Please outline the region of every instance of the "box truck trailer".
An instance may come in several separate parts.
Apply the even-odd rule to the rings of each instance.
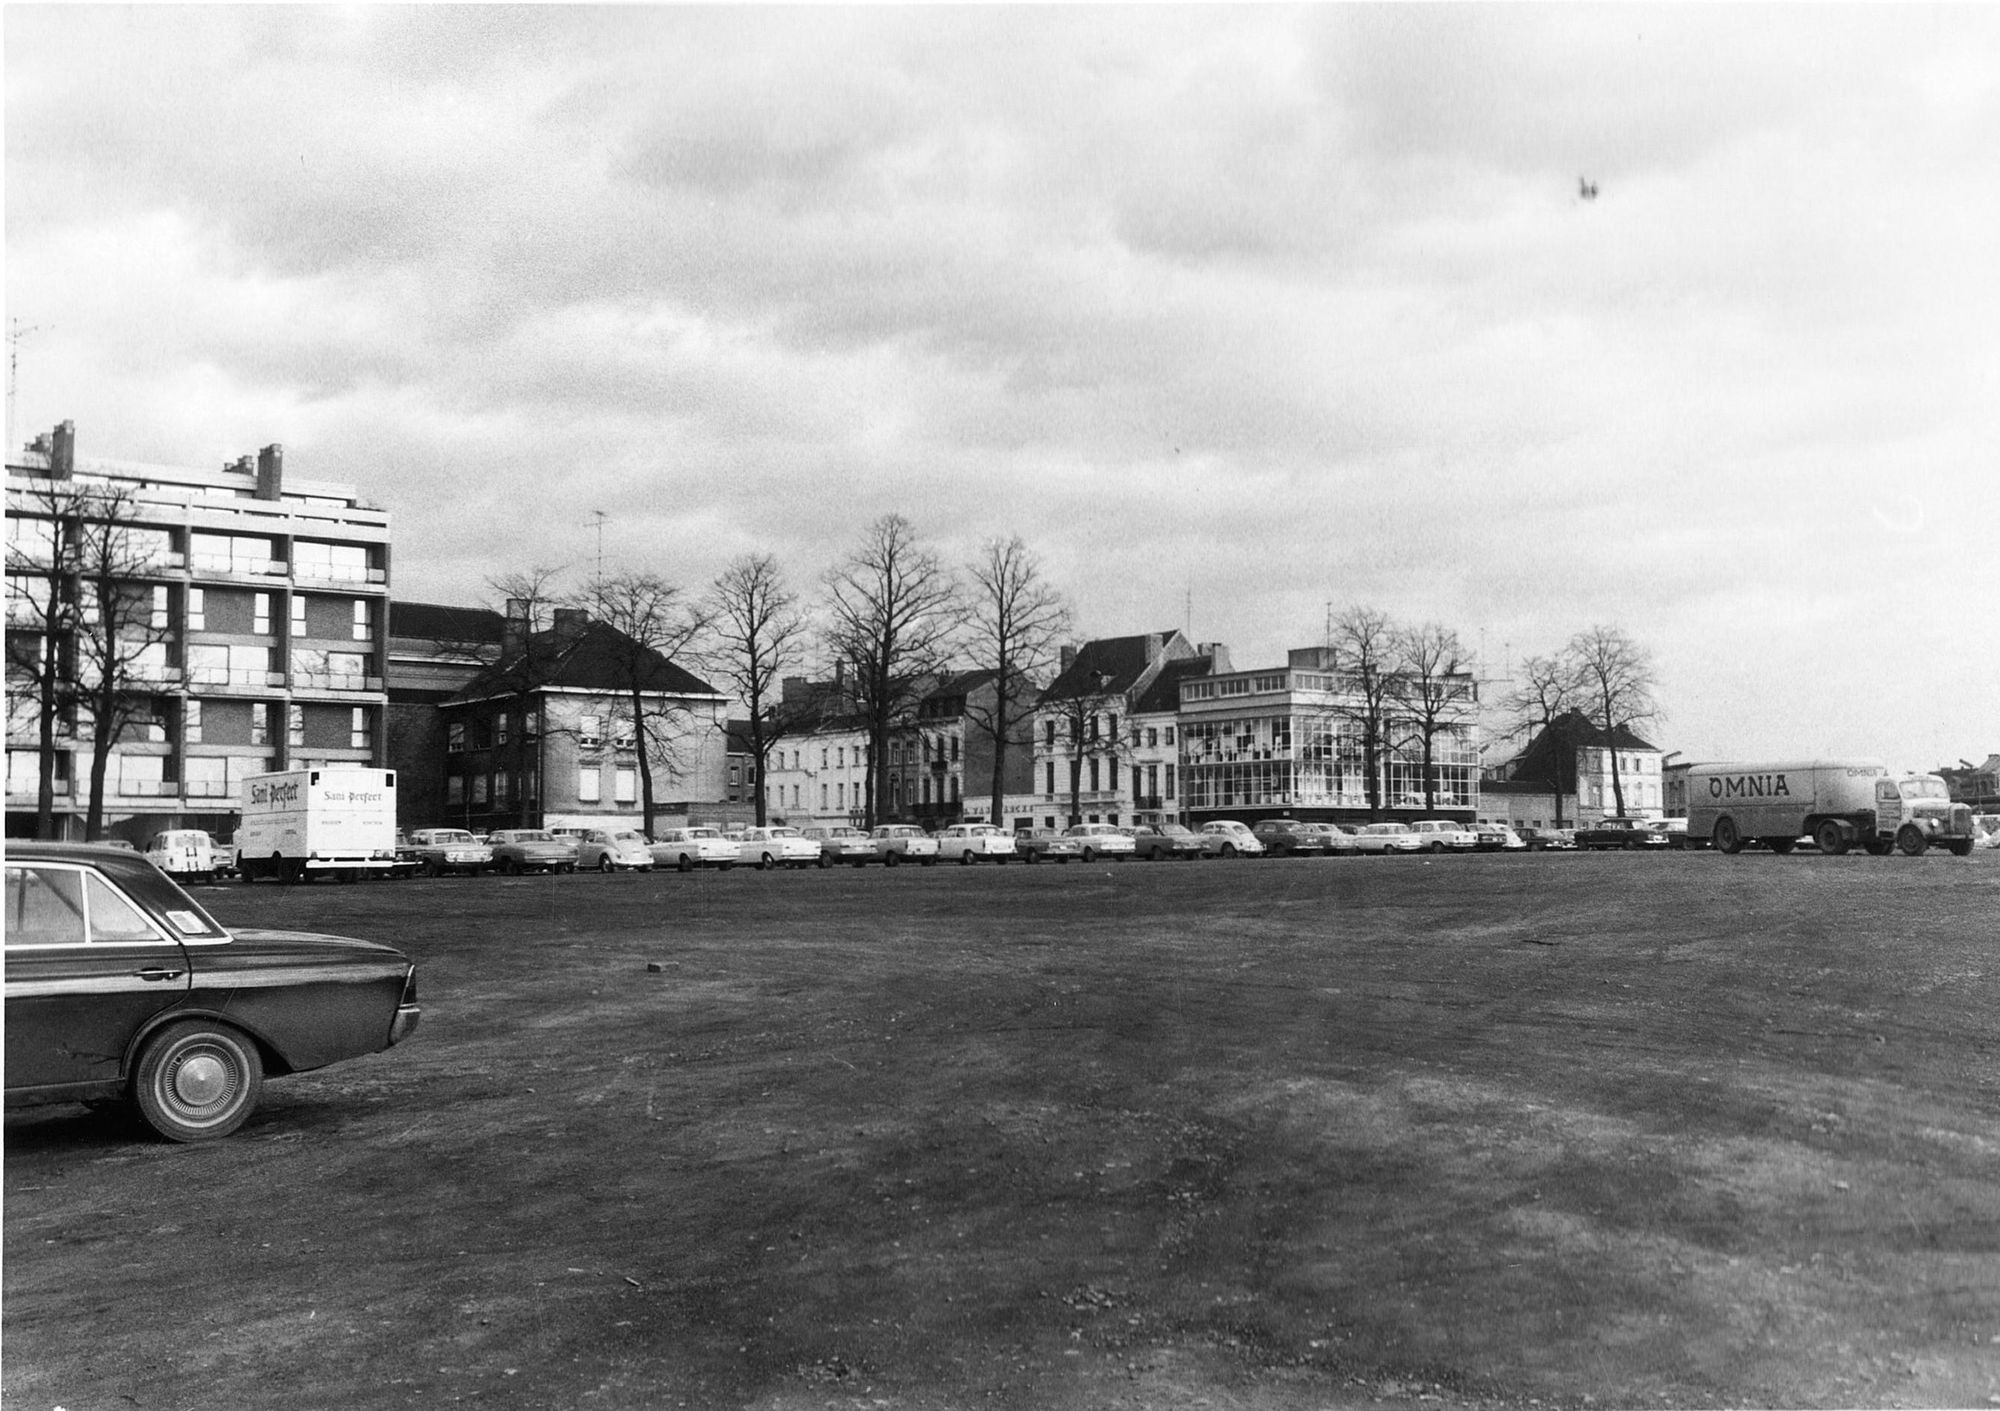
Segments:
[[[240,822],[235,839],[237,865],[245,881],[266,877],[295,882],[322,873],[354,878],[373,873],[388,874],[396,861],[395,771],[364,768],[318,768],[262,774],[245,779]]]
[[[1700,764],[1687,772],[1689,837],[1710,839],[1717,850],[1732,855],[1754,840],[1779,853],[1790,852],[1799,839],[1808,837],[1823,854],[1840,855],[1857,846],[1879,856],[1896,849],[1914,857],[1937,845],[1963,857],[1971,852],[1974,840],[1971,809],[1951,802],[1945,781],[1933,774],[1894,775],[1879,759],[1846,759],[1767,763],[1749,762]]]

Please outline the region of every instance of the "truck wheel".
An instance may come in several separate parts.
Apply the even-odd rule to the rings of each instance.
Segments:
[[[1846,835],[1837,822],[1830,820],[1820,822],[1813,835],[1815,844],[1822,854],[1833,856],[1843,855],[1848,851],[1850,844]]]
[[[1712,841],[1715,850],[1733,856],[1741,852],[1746,841],[1739,831],[1732,818],[1725,816],[1717,820],[1713,828]]]
[[[1915,857],[1925,852],[1928,846],[1928,840],[1922,831],[1913,825],[1905,825],[1897,834],[1896,845],[1906,856]]]

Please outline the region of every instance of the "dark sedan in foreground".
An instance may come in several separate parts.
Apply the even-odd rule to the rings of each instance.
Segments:
[[[387,1049],[413,1032],[419,1020],[413,965],[397,950],[369,941],[282,931],[228,930],[142,856],[98,846],[9,841],[5,863],[5,1093],[8,1106],[53,1102],[130,1102],[149,1126],[167,1139],[190,1142],[226,1136],[244,1122],[256,1107],[264,1080]]]

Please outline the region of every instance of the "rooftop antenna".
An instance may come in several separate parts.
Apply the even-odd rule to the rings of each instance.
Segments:
[[[14,418],[16,395],[19,344],[22,339],[41,330],[40,326],[24,327],[17,316],[11,320],[8,336],[8,369],[6,389],[5,430],[6,435],[5,448],[9,455],[14,454]]]
[[[603,576],[603,532],[607,514],[601,510],[593,510],[597,541],[596,568],[596,582],[601,587]]]
[[[1184,635],[1192,641],[1192,587],[1191,578],[1187,581],[1184,591]]]

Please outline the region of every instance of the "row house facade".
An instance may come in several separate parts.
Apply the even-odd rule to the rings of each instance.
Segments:
[[[987,821],[995,752],[990,726],[997,702],[997,672],[976,670],[943,675],[920,700],[911,718],[890,733],[881,767],[886,779],[889,818],[934,828],[960,821]],[[869,784],[867,724],[853,710],[838,674],[833,682],[810,683],[798,677],[784,682],[784,709],[804,726],[780,740],[770,754],[765,777],[768,816],[796,826],[860,824],[865,816]],[[1009,796],[1025,786],[1029,776],[1028,708],[1017,705],[1021,722],[1005,762],[1004,790]]]
[[[1366,706],[1356,681],[1330,648],[1310,647],[1291,651],[1284,666],[1240,672],[1214,672],[1180,682],[1179,721],[1182,818],[1193,824],[1226,818],[1250,822],[1273,816],[1346,823],[1432,816],[1470,821],[1479,802],[1478,686],[1470,673],[1446,678],[1439,693],[1446,703],[1430,731],[1428,767],[1421,730],[1407,710],[1380,711],[1381,737],[1371,791],[1366,746]]]
[[[73,424],[66,423],[9,458],[7,468],[8,834],[32,836],[39,812],[41,735],[36,673],[53,650],[72,690],[93,684],[76,637],[110,621],[123,641],[97,649],[123,702],[104,780],[102,833],[138,842],[161,827],[190,826],[229,832],[244,778],[279,768],[381,764],[386,748],[385,666],[390,559],[389,515],[346,485],[286,478],[278,444],[213,471],[77,457]],[[122,601],[112,618],[71,576],[57,592],[59,544],[71,543],[62,522],[80,505],[113,526]],[[93,720],[73,702],[59,706],[53,758],[57,836],[81,837],[89,804]]]

